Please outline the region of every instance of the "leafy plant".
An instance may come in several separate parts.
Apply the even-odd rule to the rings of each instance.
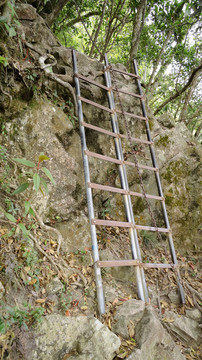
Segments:
[[[157,240],[155,234],[147,231],[142,230],[140,233],[141,237],[142,237],[142,241],[143,245],[144,246],[148,248],[151,248],[156,246],[157,244]]]
[[[8,59],[3,56],[0,56],[0,64],[4,64],[2,65],[6,67],[8,64]]]
[[[55,185],[55,182],[51,173],[45,166],[41,166],[43,162],[49,160],[48,156],[45,155],[40,153],[37,164],[33,162],[26,159],[16,158],[12,159],[19,164],[29,168],[29,170],[26,174],[27,178],[25,182],[18,186],[16,190],[11,195],[18,195],[25,191],[32,185],[36,194],[39,190],[44,196],[44,190],[47,195],[48,193],[48,185],[46,181],[42,176],[43,174],[50,180],[53,185]],[[34,216],[34,211],[29,200],[25,200],[24,203],[24,212],[21,217],[22,218],[17,219],[11,214],[8,212],[4,213],[8,220],[17,225],[22,232],[24,236],[28,237],[29,231],[21,220],[29,215]]]
[[[4,333],[15,324],[19,326],[20,328],[23,327],[27,330],[29,325],[32,325],[37,322],[41,322],[43,313],[44,313],[44,308],[40,307],[38,307],[32,308],[31,305],[25,304],[23,309],[21,309],[17,307],[13,307],[6,305],[2,305],[2,309],[0,315],[0,333]]]

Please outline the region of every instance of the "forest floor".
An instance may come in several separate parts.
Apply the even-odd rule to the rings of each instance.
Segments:
[[[0,221],[1,248],[0,257],[1,310],[0,315],[0,359],[10,359],[9,353],[21,328],[25,331],[41,321],[46,314],[59,313],[67,316],[92,315],[96,316],[111,330],[114,323],[114,317],[119,306],[129,299],[138,299],[135,281],[126,280],[129,269],[124,267],[126,275],[122,273],[120,277],[118,273],[114,274],[110,269],[102,269],[103,281],[106,298],[106,314],[100,319],[97,312],[96,289],[91,248],[81,249],[73,253],[62,252],[58,256],[56,239],[39,226],[33,218],[34,237],[37,241],[37,249],[32,240],[17,233],[11,234],[12,225],[4,220]],[[151,269],[145,271],[147,283],[151,299],[151,303],[158,311],[160,317],[170,310],[181,315],[186,314],[186,310],[201,307],[201,290],[202,290],[199,253],[188,251],[183,255],[177,253],[182,281],[186,294],[186,304],[182,307],[175,292],[177,287],[175,277],[175,273],[171,270],[165,269],[161,270]],[[101,254],[112,253],[117,257],[124,258],[130,247],[126,232],[110,228],[104,232],[100,229],[98,233],[99,250]],[[143,241],[142,245],[143,262],[162,262],[165,257],[165,249]],[[117,359],[126,359],[136,345],[134,333],[131,329],[131,340],[123,339]],[[180,347],[187,360],[198,359],[202,356],[199,348],[188,347],[177,337],[173,338]],[[162,322],[165,326],[170,320],[163,317]],[[135,279],[135,274],[131,272],[131,276]]]

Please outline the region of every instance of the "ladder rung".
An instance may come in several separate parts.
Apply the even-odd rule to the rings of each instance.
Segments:
[[[74,74],[74,76],[83,80],[94,85],[107,91],[112,90],[117,92],[116,88],[113,87],[109,88],[106,86],[99,83],[88,77],[84,76],[80,74]],[[119,93],[123,93],[137,98],[141,99],[144,97],[141,95],[130,92],[122,90],[118,90]]]
[[[89,124],[85,122],[82,122],[81,125],[85,127],[99,132],[105,134],[118,138],[121,138],[128,139],[128,137],[126,135],[114,133],[114,132],[106,130],[102,128],[98,127],[94,125]],[[141,143],[150,145],[154,142],[132,137],[131,138],[132,141]]]
[[[78,96],[78,100],[80,100],[84,102],[89,104],[106,111],[113,114],[117,112],[118,113],[123,114],[123,112],[120,110],[115,109],[111,109],[99,104],[88,99],[81,96]],[[141,116],[126,112],[124,112],[125,115],[135,118],[137,118],[141,120],[147,121],[148,119],[145,117]]]
[[[144,194],[127,190],[122,189],[109,186],[93,183],[88,183],[88,187],[90,188],[102,190],[112,192],[119,193],[125,195],[130,195],[144,198]],[[160,200],[163,201],[165,200],[164,197],[157,196],[153,195],[146,194],[146,197],[152,199]]]
[[[126,115],[127,116],[134,118],[137,118],[141,120],[147,121],[148,119],[148,118],[141,116],[126,112],[124,111],[123,113],[121,110],[117,110],[116,108],[115,112]]]
[[[115,89],[117,88],[112,87],[112,90],[116,92],[122,93],[128,95],[141,99],[143,99],[143,95],[140,95],[133,93],[122,90],[117,89],[119,90]]]
[[[80,100],[84,102],[99,108],[106,111],[110,113],[114,113],[114,110],[112,110],[109,108],[94,102],[81,96],[78,96],[78,100]]]
[[[88,156],[89,156],[103,160],[104,160],[121,165],[129,165],[135,167],[136,167],[135,163],[130,162],[128,161],[120,160],[110,157],[96,153],[92,152],[88,150],[85,150],[85,154]],[[154,171],[158,171],[158,168],[154,168],[149,166],[140,164],[138,162],[138,167],[141,168]]]
[[[74,76],[79,78],[87,82],[92,83],[92,84],[105,90],[108,91],[109,89],[108,87],[99,83],[95,81],[90,78],[84,76],[80,74],[74,74]]]
[[[125,71],[114,68],[112,68],[113,71],[118,72],[122,74],[128,75],[129,76],[134,77],[138,79],[140,79],[140,76],[133,74],[134,73],[129,73]]]
[[[169,268],[174,269],[172,268],[177,268],[178,266],[177,264],[173,264],[155,263],[143,263],[139,260],[109,260],[107,261],[97,261],[96,263],[99,268],[104,267],[113,267],[132,266],[137,266],[145,268]]]
[[[157,228],[149,226],[137,225],[132,223],[126,222],[113,221],[109,220],[96,219],[92,219],[91,222],[94,225],[100,225],[110,227],[116,227],[133,228],[139,230],[154,231],[154,232],[158,230],[160,232],[170,233],[170,229],[164,228]]]

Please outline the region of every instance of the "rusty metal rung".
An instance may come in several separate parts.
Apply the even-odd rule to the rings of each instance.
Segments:
[[[128,141],[128,137],[125,135],[106,130],[102,128],[96,126],[85,122],[82,122],[81,125],[85,127],[99,132],[105,134],[109,135],[113,137],[127,139]],[[137,138],[131,137],[131,140],[135,142],[141,143],[146,145],[150,145],[153,144],[153,141],[150,141]]]
[[[114,158],[103,155],[94,152],[88,151],[90,150],[85,150],[85,154],[88,156],[89,156],[103,160],[107,161],[121,165],[129,165],[135,167],[137,167],[136,164],[128,161],[122,160],[124,161],[120,160]],[[141,168],[154,171],[157,172],[158,170],[158,168],[154,168],[149,166],[138,163],[138,167]]]
[[[84,102],[89,104],[106,111],[113,114],[117,112],[118,113],[123,114],[123,112],[122,111],[117,109],[113,109],[113,110],[97,103],[90,100],[81,96],[78,96],[78,100],[80,100]],[[148,118],[141,116],[126,112],[124,112],[125,115],[130,117],[135,118],[146,121],[148,121]]]
[[[132,266],[137,266],[145,268],[160,268],[164,269],[169,268],[171,269],[179,267],[178,266],[177,264],[173,264],[155,263],[143,263],[139,260],[114,260],[100,261],[100,260],[96,262],[98,268],[107,267],[113,267]]]
[[[138,230],[154,231],[154,232],[158,230],[158,232],[169,233],[170,233],[171,230],[167,228],[163,228],[148,226],[139,225],[128,222],[124,222],[108,220],[96,219],[92,219],[91,222],[92,225],[97,225],[109,227],[115,227],[132,228]]]
[[[74,76],[79,78],[87,82],[92,84],[105,90],[108,91],[109,89],[108,87],[99,83],[88,77],[84,76],[80,74],[74,74]]]
[[[83,80],[94,85],[107,91],[114,90],[112,91],[117,91],[116,88],[112,87],[110,88],[97,82],[90,78],[82,75],[80,74],[74,74],[74,76]],[[119,90],[118,89],[119,93],[121,93],[131,96],[141,99],[143,98],[143,96],[130,92],[123,90]]]
[[[125,72],[127,71],[120,70],[116,68],[112,68],[113,71],[118,72],[122,74],[124,74],[135,78],[140,79],[140,76],[138,75],[134,75],[136,74]]]
[[[93,183],[88,183],[88,187],[91,188],[106,191],[118,193],[125,195],[128,195],[140,197],[144,198],[144,194],[127,190],[122,189],[114,187],[104,185]],[[152,199],[163,201],[165,200],[164,197],[157,196],[153,195],[146,194],[146,197]]]

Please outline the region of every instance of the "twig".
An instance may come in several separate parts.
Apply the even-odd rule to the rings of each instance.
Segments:
[[[57,235],[58,239],[57,254],[59,254],[60,249],[61,245],[62,241],[63,243],[64,241],[63,237],[59,230],[57,230],[57,229],[47,225],[45,225],[42,219],[38,214],[36,210],[35,210],[33,206],[32,207],[35,213],[35,215],[41,227],[42,228],[48,231],[52,231],[53,232]]]
[[[84,284],[85,287],[87,284],[87,280],[83,274],[82,274],[80,270],[74,267],[68,267],[63,258],[60,259],[63,264],[64,267],[70,269],[71,269],[79,275]]]
[[[193,293],[197,296],[200,301],[202,302],[202,297],[197,290],[196,290],[192,287],[186,282],[185,285],[192,294],[193,296]]]
[[[9,110],[12,101],[12,97],[9,93],[4,90],[3,89],[1,85],[0,84],[0,88],[1,92],[9,98],[9,102],[7,107]]]
[[[33,235],[29,233],[29,237],[33,240],[37,248],[51,263],[55,268],[57,271],[59,276],[60,275],[62,278],[62,274],[61,274],[59,269],[58,269],[59,267],[47,253],[42,249],[37,240]]]

